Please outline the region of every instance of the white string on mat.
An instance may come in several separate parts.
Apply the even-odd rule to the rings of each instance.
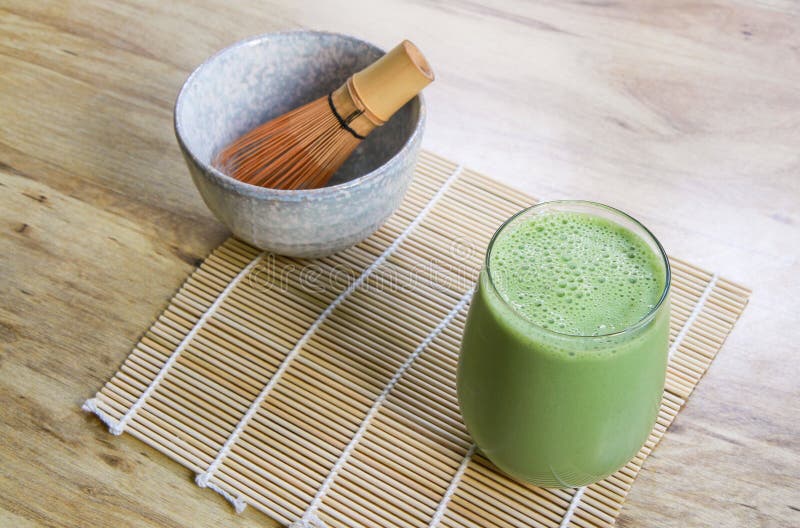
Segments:
[[[99,399],[96,397],[85,400],[81,408],[84,412],[93,412],[107,427],[108,425],[110,431],[116,427],[117,421],[98,407]]]
[[[429,524],[429,528],[435,528],[440,522],[444,515],[448,505],[452,497],[457,489],[461,479],[469,464],[477,448],[476,444],[472,444],[462,460],[461,464],[451,480],[449,485],[438,505],[436,510]]]
[[[290,351],[239,422],[205,472],[198,474],[195,480],[198,486],[207,487],[214,473],[219,467],[242,432],[272,389],[278,382],[292,361],[299,353],[310,338],[331,313],[353,292],[362,285],[371,274],[386,261],[389,257],[421,222],[464,169],[460,164],[447,179],[410,224],[403,231],[363,273],[331,302],[329,306],[323,311]]]
[[[688,333],[692,325],[702,311],[707,300],[714,288],[718,279],[718,275],[714,274],[706,287],[689,317],[674,340],[672,345],[669,350],[668,357],[671,358],[678,349],[683,340]]]
[[[571,500],[567,510],[558,528],[568,528],[572,518],[585,492],[586,488],[585,486],[577,489],[574,494]]]
[[[362,422],[358,430],[341,454],[304,514],[299,523],[308,522],[321,522],[316,513],[339,472],[358,443],[365,433],[372,419],[377,413],[393,388],[407,370],[428,346],[452,321],[464,308],[472,297],[476,286],[472,286],[451,310],[417,347],[414,351],[398,369],[375,401]],[[305,528],[309,524],[293,524],[291,528]]]
[[[206,487],[218,493],[219,494],[234,506],[235,513],[242,513],[245,509],[247,505],[243,497],[239,496],[235,496],[227,492],[223,489],[213,483],[206,483]]]
[[[239,273],[226,287],[204,313],[175,349],[153,380],[137,400],[116,423],[106,415],[101,415],[97,403],[96,397],[86,401],[82,406],[83,410],[93,412],[109,427],[109,431],[115,435],[120,435],[128,423],[138,411],[166,375],[168,371],[177,360],[180,354],[202,328],[205,323],[214,313],[243,278],[247,276],[260,261],[266,253],[262,252],[258,255],[245,267]]]
[[[305,516],[301,519],[290,524],[288,528],[327,528],[325,523],[317,515],[311,514],[312,515]]]

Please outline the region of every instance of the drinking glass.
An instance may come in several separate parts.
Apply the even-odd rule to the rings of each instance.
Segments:
[[[544,487],[576,487],[598,481],[619,469],[635,455],[647,439],[656,419],[662,398],[668,353],[670,267],[663,248],[649,230],[627,214],[610,207],[592,202],[559,201],[539,204],[522,211],[505,222],[492,237],[469,311],[463,336],[457,376],[458,396],[465,424],[480,450],[500,469],[514,477]],[[654,307],[632,326],[606,335],[586,336],[564,334],[535,324],[502,298],[497,289],[490,263],[494,244],[521,222],[552,211],[572,212],[600,217],[626,229],[644,241],[663,265],[663,291]]]

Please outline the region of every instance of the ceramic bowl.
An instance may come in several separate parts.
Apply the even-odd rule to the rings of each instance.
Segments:
[[[294,257],[320,257],[342,250],[364,239],[377,229],[399,205],[412,177],[425,125],[425,107],[421,95],[412,99],[385,124],[367,137],[334,176],[328,186],[316,189],[289,191],[264,188],[239,182],[211,166],[211,160],[222,147],[259,124],[331,92],[349,77],[385,53],[375,46],[350,36],[315,31],[296,31],[261,35],[235,44],[219,52],[204,62],[188,77],[177,98],[174,113],[175,132],[193,180],[207,206],[239,239],[265,250]]]

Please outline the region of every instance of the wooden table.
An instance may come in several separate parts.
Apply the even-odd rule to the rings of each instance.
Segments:
[[[95,417],[79,412],[80,404],[114,373],[137,339],[199,260],[228,235],[203,205],[191,183],[172,134],[172,102],[186,75],[211,52],[251,34],[290,28],[319,28],[353,34],[387,47],[409,36],[429,55],[439,78],[426,92],[430,112],[425,147],[543,198],[585,198],[619,206],[651,226],[670,252],[754,288],[752,302],[710,372],[644,469],[624,510],[620,526],[799,526],[800,518],[800,366],[796,353],[800,294],[800,5],[788,0],[705,2],[524,1],[385,2],[256,2],[64,1],[6,0],[0,8],[0,216],[0,288],[0,526],[264,527],[267,518],[253,510],[237,517],[217,494],[196,487],[184,469],[131,437],[112,437]]]

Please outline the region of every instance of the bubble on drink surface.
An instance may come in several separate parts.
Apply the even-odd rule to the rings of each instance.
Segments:
[[[663,290],[665,273],[660,259],[645,241],[630,231],[606,219],[581,213],[548,211],[525,219],[507,227],[495,241],[490,258],[491,276],[500,295],[530,322],[564,334],[583,336],[603,335],[623,330],[637,323],[655,306]]]

